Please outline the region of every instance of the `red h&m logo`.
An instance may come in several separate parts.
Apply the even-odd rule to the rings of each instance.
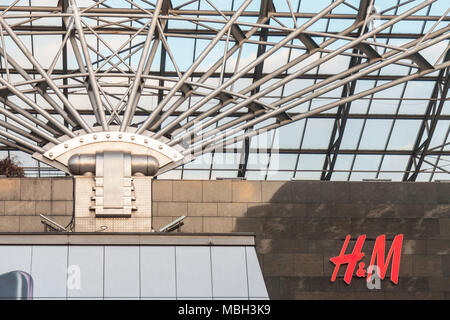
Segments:
[[[377,236],[372,254],[369,267],[366,274],[365,264],[361,261],[358,265],[358,269],[355,274],[359,277],[367,277],[367,282],[372,281],[372,273],[375,265],[377,279],[384,279],[387,271],[388,266],[392,258],[392,263],[390,279],[393,283],[398,284],[398,278],[403,238],[403,234],[398,234],[393,240],[391,247],[385,261],[385,243],[386,239],[385,235]],[[344,276],[344,280],[348,285],[351,282],[357,263],[364,257],[365,253],[361,251],[367,235],[359,235],[352,253],[348,254],[345,253],[351,236],[347,235],[339,256],[331,258],[330,261],[334,263],[335,267],[332,275],[331,282],[334,282],[338,273],[339,269],[342,264],[347,264],[347,268]]]

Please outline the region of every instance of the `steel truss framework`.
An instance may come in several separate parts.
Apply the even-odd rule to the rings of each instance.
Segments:
[[[193,155],[197,160],[165,174],[169,177],[191,178],[240,177],[270,179],[308,178],[347,180],[366,178],[389,178],[406,181],[447,179],[450,156],[450,105],[448,101],[449,69],[450,10],[446,0],[405,1],[351,0],[317,1],[301,0],[242,0],[238,1],[188,0],[8,0],[0,4],[0,150],[44,154],[44,145],[63,143],[62,136],[73,138],[80,132],[92,133],[97,126],[103,131],[118,130],[142,134],[150,130],[153,139],[166,139],[168,146],[183,146],[185,156]],[[229,156],[231,164],[217,160]]]

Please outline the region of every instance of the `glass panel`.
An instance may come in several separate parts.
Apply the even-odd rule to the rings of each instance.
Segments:
[[[413,150],[414,145],[421,122],[420,120],[397,120],[394,125],[391,137],[388,145],[388,149],[407,150]]]
[[[307,124],[304,138],[302,148],[309,149],[313,149],[324,148],[328,147],[329,140],[334,123],[334,119],[309,119]]]
[[[364,124],[364,120],[360,119],[349,119],[347,121],[341,143],[341,149],[356,149],[360,136],[360,134]]]
[[[383,164],[381,168],[381,171],[404,171],[406,167],[407,163],[409,159],[409,156],[395,155],[386,155],[383,160]]]
[[[363,179],[371,179],[375,178],[378,166],[382,155],[357,155],[354,164],[353,168],[356,172],[351,172],[350,180],[355,181],[360,181]]]
[[[288,42],[266,58],[263,67],[264,76],[268,75],[260,85],[259,92],[281,81],[296,71],[303,70],[271,92],[258,98],[259,102],[270,104],[307,88],[303,94],[286,102],[282,106],[304,102],[288,111],[298,113],[327,104],[341,98],[342,86],[321,94],[310,101],[301,99],[313,93],[308,87],[327,79],[329,75],[348,70],[350,58],[356,48],[349,48],[333,58],[316,65],[317,60],[329,56],[333,51],[343,47],[350,40],[311,34],[311,38],[319,45],[331,39],[325,52],[317,52],[308,57],[305,45],[298,37]],[[182,10],[207,10],[212,13],[199,16],[201,23],[181,19],[168,19],[167,42],[174,60],[167,54],[162,60],[162,45],[158,46],[150,71],[168,80],[145,79],[146,87],[140,99],[136,114],[132,120],[133,124],[141,124],[157,106],[159,93],[166,94],[178,81],[177,69],[184,73],[210,44],[216,30],[221,30],[227,20],[215,10],[237,10],[245,0],[223,1],[202,1],[172,0],[172,7],[181,6]],[[416,130],[416,124],[395,125],[391,141],[386,141],[391,127],[388,119],[412,114],[417,122],[423,116],[436,81],[438,70],[431,73],[373,94],[365,96],[352,102],[350,116],[367,114],[369,118],[360,149],[383,150],[388,142],[389,150],[408,150]],[[281,157],[276,167],[271,159],[268,175],[266,155],[277,149],[312,149],[312,153],[321,153],[327,149],[334,120],[330,116],[336,113],[337,107],[306,120],[295,122],[277,129],[275,133],[268,133],[251,139],[252,153],[259,147],[262,157],[251,156],[250,160],[258,160],[247,167],[254,171],[247,174],[250,179],[290,179],[293,163]],[[221,81],[226,82],[254,61],[262,44],[260,39],[262,27],[224,60],[225,66],[220,66],[226,46],[231,49],[234,38],[228,45],[225,35],[199,63],[188,80],[195,90],[162,124],[163,129],[181,113],[202,101]],[[437,20],[448,9],[448,1],[439,0],[411,14],[417,19],[402,19],[369,40],[399,48],[428,32],[441,30],[447,26],[447,19]],[[100,73],[110,70],[115,73],[132,71],[125,64],[137,69],[145,35],[140,33],[128,44],[135,50],[134,55],[128,45],[118,54],[127,61],[122,63],[118,56],[112,57],[109,63],[104,60],[130,37],[112,32],[102,32],[100,43],[93,34],[86,34],[94,67],[102,65]],[[276,17],[269,19],[268,26],[272,27],[266,40],[266,52],[283,39],[287,28],[300,27],[311,19],[306,17],[291,19],[291,11],[314,15],[333,3],[333,0],[312,0],[274,1]],[[235,176],[240,158],[240,141],[237,148],[231,144],[226,148],[236,152],[228,163],[207,154],[184,166],[189,170],[178,169],[160,175],[159,179],[206,179]],[[356,94],[393,81],[403,76],[417,71],[417,64],[406,58],[369,73],[356,81]],[[361,0],[347,0],[334,8],[330,13],[342,15],[319,19],[305,31],[329,32],[339,34],[354,23]],[[31,36],[26,32],[19,36],[26,48],[34,54],[40,64],[45,68],[49,67],[61,41],[59,36],[47,32]],[[380,15],[398,15],[416,6],[418,1],[376,0],[373,4],[373,16],[366,26],[370,31],[389,21],[386,17],[381,19]],[[132,79],[126,76],[105,76],[98,80],[104,85],[108,105],[121,108],[127,104],[120,100]],[[83,85],[72,77],[66,80],[71,88],[68,98],[75,107],[83,111],[83,118],[92,126],[96,121],[92,113],[91,102]],[[0,154],[17,156],[24,167],[27,176],[48,176],[65,175],[61,171],[49,168],[20,151],[3,151]],[[250,96],[258,90],[245,90],[256,80],[254,73],[257,68],[253,66],[224,89]],[[349,119],[341,149],[356,149],[364,119]],[[448,44],[446,39],[417,52],[432,65],[443,61]],[[32,69],[30,62],[8,34],[4,40],[10,54],[22,68]],[[237,23],[257,22],[262,0],[252,0]],[[188,121],[194,121],[199,115],[227,97],[229,93],[221,92],[178,124],[183,125]],[[46,110],[53,110],[51,104],[33,90],[34,84],[23,93]],[[60,18],[46,17],[32,20],[33,26],[51,28],[60,26]],[[445,137],[446,118],[441,118],[434,134],[432,146],[442,144]],[[68,48],[68,68],[74,72],[79,69],[70,42]],[[57,6],[58,0],[21,0],[24,4]],[[245,114],[249,108],[244,107],[219,122],[219,125]],[[8,99],[24,110],[31,108],[23,100],[11,94]],[[192,85],[199,81],[203,71],[209,71],[218,62],[213,74],[201,80],[208,87]],[[271,73],[288,62],[297,61],[290,68],[270,79]],[[245,99],[235,96],[236,100],[220,110],[216,110],[205,119],[209,119]],[[183,94],[178,90],[162,110],[168,111]],[[145,19],[124,22],[126,28],[140,29]],[[129,8],[127,1],[108,0],[104,3],[122,8]],[[392,47],[372,46],[378,53],[401,52]],[[24,80],[12,67],[9,77],[13,84]],[[146,9],[153,9],[152,1],[138,0],[138,5]],[[54,74],[61,74],[62,58],[56,60]],[[256,129],[278,120],[272,118],[251,127]],[[5,13],[11,23],[19,23],[21,19],[13,18],[13,11]],[[95,0],[78,0],[80,7],[94,4]],[[358,52],[362,63],[377,64]],[[307,178],[319,179],[321,173],[314,173],[305,173]],[[248,25],[238,25],[244,34],[253,27]],[[56,86],[64,85],[63,79],[54,79]],[[96,27],[95,19],[87,19],[89,26]],[[59,101],[53,90],[49,95],[53,100]],[[5,5],[15,4],[13,0],[2,0]],[[61,115],[52,114],[55,120],[62,121]],[[446,103],[443,114],[450,114]],[[226,170],[210,172],[212,162],[214,169]],[[38,119],[48,122],[40,115],[35,115]],[[350,36],[358,36],[354,29]],[[32,26],[30,21],[22,26]],[[217,125],[210,124],[209,130]],[[14,121],[1,117],[10,123]],[[111,20],[119,21],[118,17]]]
[[[211,173],[211,180],[214,180],[218,178],[236,178],[237,176],[237,170],[229,171],[214,171],[214,169]]]
[[[284,126],[279,129],[279,139],[275,140],[280,142],[276,144],[272,147],[281,149],[288,148],[298,148],[300,144],[300,139],[304,125],[305,121],[298,121],[291,124]]]
[[[207,180],[209,179],[210,171],[208,170],[184,170],[183,173],[183,179],[202,180]]]
[[[325,159],[325,155],[307,154],[304,154],[300,155],[298,163],[297,170],[302,171],[302,170],[309,171],[316,171],[320,173],[323,167],[323,164]]]
[[[392,120],[368,120],[366,123],[363,134],[362,133],[361,143],[359,147],[361,149],[384,149],[386,141],[392,122]]]
[[[293,177],[294,171],[272,171],[268,171],[267,174],[267,180],[289,180]]]
[[[259,171],[247,171],[246,174],[246,179],[249,180],[265,180],[266,175],[266,171],[261,171],[257,170]]]

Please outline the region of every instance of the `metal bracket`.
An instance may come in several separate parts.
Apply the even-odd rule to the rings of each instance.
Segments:
[[[64,154],[82,146],[104,143],[116,142],[119,143],[128,143],[134,145],[142,146],[157,151],[170,159],[170,160],[175,162],[183,158],[182,154],[173,148],[167,145],[149,137],[125,132],[100,132],[98,133],[86,134],[82,136],[68,140],[52,148],[43,154],[50,160],[54,160]]]

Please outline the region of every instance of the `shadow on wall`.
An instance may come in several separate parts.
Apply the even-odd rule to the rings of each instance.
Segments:
[[[235,232],[252,232],[256,234],[257,252],[271,299],[436,299],[449,298],[450,285],[446,290],[432,287],[440,280],[450,284],[449,273],[446,266],[450,266],[450,250],[448,232],[440,235],[440,225],[448,221],[450,209],[448,199],[450,194],[448,186],[442,189],[435,184],[415,183],[393,183],[293,181],[262,183],[263,203],[248,204],[247,213],[242,217],[236,218]],[[366,253],[362,261],[368,266],[376,236],[386,234],[386,249],[390,248],[392,238],[399,233],[404,235],[399,284],[395,285],[387,277],[382,282],[380,290],[368,290],[365,278],[354,277],[350,285],[343,282],[346,264],[340,268],[337,279],[333,284],[330,280],[335,265],[328,260],[339,254],[345,238],[349,233],[352,237],[346,252],[352,252],[357,236],[364,234],[368,235],[362,251]],[[387,275],[391,275],[389,266]]]

